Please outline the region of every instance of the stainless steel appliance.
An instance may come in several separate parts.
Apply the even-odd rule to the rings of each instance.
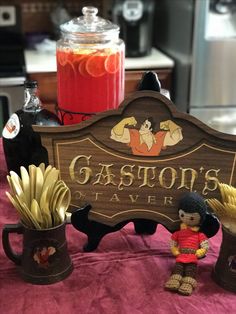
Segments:
[[[156,27],[156,37],[155,42],[158,47],[174,59],[175,63],[172,98],[177,105],[182,111],[186,111],[195,116],[210,126],[220,131],[228,133],[236,134],[236,90],[235,86],[236,70],[235,54],[236,52],[236,0],[183,0],[179,1],[165,0],[159,0],[157,8]]]
[[[126,57],[138,57],[147,55],[151,53],[152,41],[153,18],[154,14],[154,0],[115,0],[113,5],[112,12],[112,18],[114,22],[120,26],[120,34],[121,38],[125,41],[126,47]]]
[[[23,84],[25,80],[26,73],[25,70],[24,47],[23,35],[21,28],[21,14],[20,7],[15,5],[0,5],[0,43],[1,41],[0,50],[0,131],[10,115],[22,106],[24,98],[24,89]]]

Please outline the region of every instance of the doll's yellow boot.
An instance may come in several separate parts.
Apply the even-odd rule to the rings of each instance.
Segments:
[[[166,283],[165,286],[165,287],[167,290],[176,291],[178,290],[181,284],[182,276],[179,274],[173,274]]]
[[[194,289],[195,287],[196,289],[197,284],[196,280],[194,278],[190,277],[183,277],[182,282],[178,290],[178,291],[180,294],[188,296],[191,295]]]

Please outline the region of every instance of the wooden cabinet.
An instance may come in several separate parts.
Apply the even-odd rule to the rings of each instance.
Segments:
[[[46,73],[33,73],[29,74],[29,78],[38,81],[40,95],[39,95],[44,105],[49,109],[53,108],[57,102],[57,80],[56,73],[52,72]],[[125,75],[125,96],[126,96],[137,90],[138,85],[140,80],[142,76],[147,70],[126,70]],[[172,73],[172,68],[162,68],[164,69],[159,69],[151,70],[157,72],[162,87],[169,90],[171,89]]]

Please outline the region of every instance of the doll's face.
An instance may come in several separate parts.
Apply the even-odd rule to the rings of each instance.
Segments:
[[[201,218],[199,213],[198,212],[190,213],[183,211],[185,210],[180,209],[179,212],[179,216],[180,220],[188,226],[192,226],[191,227],[195,226],[199,226]]]

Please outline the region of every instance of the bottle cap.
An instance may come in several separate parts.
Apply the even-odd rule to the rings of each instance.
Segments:
[[[28,80],[24,82],[24,87],[27,88],[37,88],[38,86],[38,84],[36,80]]]

